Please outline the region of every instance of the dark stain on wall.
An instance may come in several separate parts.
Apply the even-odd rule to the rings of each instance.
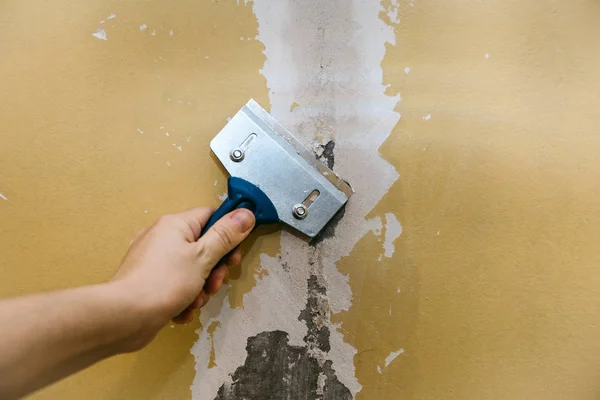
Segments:
[[[333,169],[335,162],[334,150],[335,148],[335,142],[332,140],[323,145],[321,145],[322,151],[321,155],[317,157],[320,161],[328,166],[328,168]]]
[[[282,399],[329,400],[352,400],[351,392],[338,380],[332,367],[332,361],[327,359],[327,353],[330,349],[328,321],[329,321],[329,309],[325,287],[320,285],[316,276],[312,275],[308,280],[308,299],[306,307],[301,313],[298,319],[307,323],[307,334],[304,338],[305,346],[290,346],[288,333],[281,331],[263,332],[248,339],[246,348],[247,356],[244,365],[238,367],[231,377],[232,383],[224,383],[220,388],[215,400],[278,400]]]

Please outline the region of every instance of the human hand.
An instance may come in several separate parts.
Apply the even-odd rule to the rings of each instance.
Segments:
[[[212,270],[217,263],[239,245],[251,232],[255,222],[254,215],[248,210],[240,209],[227,214],[211,227],[203,236],[199,238],[201,230],[215,210],[207,207],[193,209],[181,213],[162,216],[152,227],[139,231],[113,280],[114,284],[134,298],[141,310],[140,335],[132,346],[134,350],[145,346],[165,324],[172,320],[177,323],[186,323],[192,319],[194,309],[198,309],[205,305],[211,294],[217,292],[228,275],[227,265],[223,264]],[[239,248],[227,257],[226,264],[237,265],[242,260]]]

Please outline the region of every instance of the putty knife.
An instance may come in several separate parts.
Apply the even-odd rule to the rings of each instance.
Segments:
[[[227,124],[210,143],[211,149],[231,176],[228,181],[228,196],[203,229],[203,233],[224,215],[238,208],[246,208],[252,211],[256,218],[256,225],[283,222],[311,238],[315,237],[336,213],[346,203],[353,192],[351,187],[326,166],[317,160],[314,154],[307,149],[255,101],[251,99]]]

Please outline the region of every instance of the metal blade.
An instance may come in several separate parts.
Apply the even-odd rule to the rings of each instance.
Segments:
[[[308,150],[254,100],[250,100],[228,123],[211,142],[210,147],[214,153],[231,175],[245,179],[262,189],[269,197],[275,206],[282,221],[310,237],[314,237],[346,202],[353,192],[349,185],[316,159],[313,153]]]

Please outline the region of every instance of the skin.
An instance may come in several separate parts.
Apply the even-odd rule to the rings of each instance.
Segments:
[[[140,350],[153,340],[160,329],[172,320],[177,323],[186,323],[192,320],[194,310],[201,308],[220,287],[228,275],[227,265],[214,266],[227,255],[227,264],[234,265],[241,261],[241,253],[237,247],[251,232],[255,222],[253,214],[241,208],[223,217],[200,238],[200,231],[215,210],[211,208],[199,208],[162,217],[152,226],[138,233],[115,276],[109,282],[83,287],[10,299],[0,300],[0,399],[16,399],[72,374],[110,356]]]

